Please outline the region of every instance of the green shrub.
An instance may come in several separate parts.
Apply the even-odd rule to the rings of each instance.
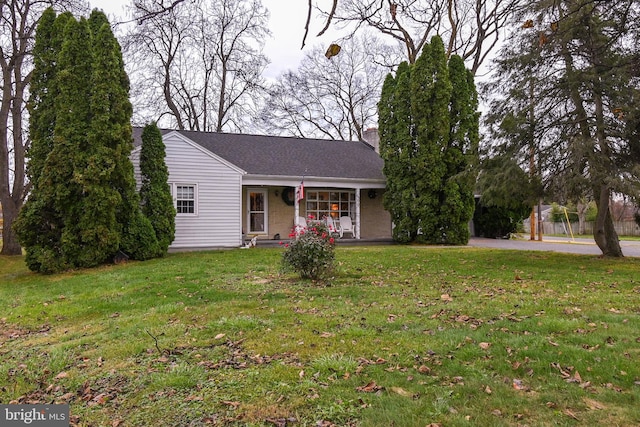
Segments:
[[[290,235],[292,239],[289,243],[285,245],[285,251],[283,254],[282,263],[284,271],[294,271],[299,274],[301,278],[315,280],[326,276],[333,270],[335,255],[334,251],[335,245],[334,239],[324,222],[319,222],[311,221],[308,227],[303,229],[294,229]]]
[[[159,244],[154,230],[150,220],[139,211],[137,211],[128,226],[124,231],[123,236],[123,240],[121,244],[121,250],[135,260],[147,260],[153,258],[159,257],[163,255],[163,251]]]
[[[489,238],[504,238],[510,236],[511,233],[515,233],[521,225],[524,218],[526,218],[531,209],[524,203],[518,206],[515,205],[511,207],[486,206],[479,202],[476,207],[473,218],[476,236],[481,236]]]

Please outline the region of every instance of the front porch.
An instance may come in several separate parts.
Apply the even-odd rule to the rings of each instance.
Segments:
[[[336,246],[348,247],[349,246],[367,246],[390,245],[395,244],[392,238],[366,239],[343,238],[341,239],[335,239]],[[265,239],[258,240],[256,247],[278,247],[282,246],[291,240],[288,236],[287,238],[281,240]],[[245,243],[248,243],[248,238]]]
[[[243,239],[248,240],[255,236],[260,241],[271,241],[278,242],[288,240],[294,228],[296,216],[307,218],[311,216],[316,219],[331,217],[337,223],[341,216],[350,216],[355,229],[354,238],[343,237],[342,241],[363,239],[377,241],[391,238],[391,222],[389,214],[384,209],[382,203],[383,188],[355,188],[320,186],[313,185],[305,179],[303,198],[297,200],[297,187],[284,185],[262,186],[243,186]]]

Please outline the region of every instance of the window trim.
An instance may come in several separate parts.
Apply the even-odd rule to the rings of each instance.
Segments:
[[[247,188],[246,193],[246,229],[248,230],[247,234],[252,235],[269,235],[269,193],[268,189],[262,188]],[[264,231],[257,231],[251,230],[251,216],[252,212],[263,212],[264,216]],[[251,211],[251,193],[261,193],[264,198],[264,211]]]
[[[183,217],[194,217],[198,216],[198,204],[199,206],[198,197],[198,185],[195,183],[189,183],[177,182],[175,183],[170,183],[171,190],[174,208],[176,209],[176,215]],[[194,213],[178,213],[178,187],[193,187],[194,195],[194,200],[193,198],[194,206]],[[188,200],[186,199],[180,199],[183,200]]]

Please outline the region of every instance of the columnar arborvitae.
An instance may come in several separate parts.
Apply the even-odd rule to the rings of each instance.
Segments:
[[[418,241],[430,243],[465,244],[469,239],[468,223],[473,213],[473,174],[470,166],[475,163],[477,156],[478,133],[477,98],[471,75],[464,67],[460,59],[455,57],[448,62],[442,41],[439,37],[435,37],[425,46],[414,66],[399,66],[395,79],[389,76],[383,87],[381,101],[379,105],[381,145],[381,155],[385,161],[385,175],[387,179],[387,190],[385,194],[385,207],[391,214],[394,224],[393,239],[402,242]]]
[[[17,229],[20,241],[26,247],[28,267],[35,271],[52,272],[68,268],[95,266],[108,261],[120,250],[137,260],[159,255],[158,243],[150,221],[141,213],[133,172],[133,166],[129,158],[132,149],[131,106],[128,98],[129,82],[125,72],[120,48],[103,13],[94,11],[89,20],[82,18],[78,21],[68,14],[55,19],[55,24],[65,22],[64,31],[49,31],[53,12],[47,11],[43,21],[41,35],[42,45],[51,56],[35,64],[34,76],[38,77],[33,103],[32,127],[36,135],[30,168],[34,186],[25,210],[21,214]],[[35,229],[45,237],[34,239]],[[62,41],[57,42],[56,34],[63,34]]]
[[[33,54],[34,58],[34,69],[30,85],[30,98],[27,105],[30,117],[29,130],[31,144],[27,154],[27,174],[32,190],[14,224],[14,229],[21,243],[26,250],[26,261],[32,270],[38,271],[47,258],[55,262],[59,257],[59,253],[51,247],[50,242],[60,242],[62,228],[61,219],[53,204],[53,198],[45,199],[41,193],[40,179],[47,157],[53,148],[54,131],[56,120],[55,98],[58,93],[56,87],[57,63],[64,38],[64,30],[69,20],[74,18],[69,12],[56,17],[54,10],[49,8],[43,14],[38,24]]]
[[[416,236],[417,213],[413,204],[417,194],[416,181],[416,169],[413,163],[416,147],[416,139],[415,128],[411,112],[410,91],[411,69],[407,63],[403,62],[399,67],[395,78],[388,76],[383,87],[383,91],[380,104],[380,120],[386,121],[385,125],[380,124],[381,136],[381,155],[385,159],[384,172],[387,177],[387,189],[383,201],[385,208],[391,212],[394,222],[393,236],[397,241],[406,242],[413,240]]]
[[[38,197],[42,196],[42,201],[48,205],[52,204],[58,218],[58,223],[51,225],[60,233],[59,240],[52,242],[44,248],[46,256],[42,261],[41,271],[49,272],[79,266],[76,260],[81,257],[84,249],[82,243],[82,231],[78,226],[78,219],[83,211],[82,200],[84,196],[84,189],[81,182],[84,157],[88,144],[87,137],[91,115],[89,102],[91,93],[89,81],[92,69],[91,57],[86,54],[91,51],[91,41],[86,20],[70,19],[65,27],[62,48],[58,58],[56,82],[57,95],[54,104],[56,115],[52,150],[47,157],[40,179],[41,183]]]
[[[165,161],[166,152],[161,133],[154,122],[144,127],[142,134],[142,142],[140,158],[140,168],[142,184],[140,194],[143,214],[150,220],[155,232],[160,248],[161,253],[165,254],[175,235],[175,210],[170,189],[168,183],[169,174]]]
[[[473,215],[475,206],[474,193],[475,182],[478,159],[479,129],[478,97],[473,78],[473,74],[465,68],[463,60],[459,56],[455,55],[449,59],[449,77],[452,84],[452,91],[449,109],[449,136],[448,143],[443,152],[443,159],[446,170],[443,185],[443,202],[441,210],[441,223],[445,233],[447,243],[454,244],[466,244],[470,236],[468,222]]]

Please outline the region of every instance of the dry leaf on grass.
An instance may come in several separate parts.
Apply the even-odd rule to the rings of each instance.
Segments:
[[[589,398],[584,397],[583,400],[589,409],[594,410],[602,410],[606,409],[606,406],[600,402],[597,401]]]
[[[569,409],[565,409],[563,412],[564,414],[573,419],[577,421],[579,421],[579,419],[576,414]]]
[[[367,385],[358,387],[356,389],[357,391],[369,393],[374,393],[383,389],[384,388],[380,386],[375,383],[375,381],[370,381]]]
[[[412,398],[416,396],[415,395],[409,391],[400,387],[391,387],[391,391],[399,395],[404,397],[408,397]]]

